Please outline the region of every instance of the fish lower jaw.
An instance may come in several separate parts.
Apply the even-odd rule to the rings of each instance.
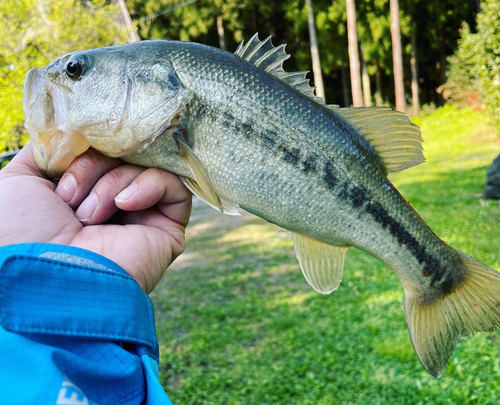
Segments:
[[[30,133],[32,144],[34,158],[36,163],[43,174],[50,178],[59,179],[75,158],[85,152],[91,146],[85,137],[76,132],[67,133],[58,130],[47,132]]]

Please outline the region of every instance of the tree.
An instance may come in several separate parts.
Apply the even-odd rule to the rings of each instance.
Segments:
[[[316,95],[323,98],[325,97],[324,93],[324,89],[318,47],[318,42],[316,36],[316,31],[313,8],[312,4],[312,0],[306,0],[306,4],[308,15],[308,22],[309,36],[311,48],[311,56],[313,68],[314,79],[314,83],[316,87]]]
[[[286,51],[294,56],[284,63],[286,70],[311,70],[312,65],[310,37],[308,33],[308,9],[304,0],[126,0],[129,9],[143,39],[169,39],[195,41],[220,48],[221,26],[227,50],[234,51],[241,40],[250,38],[255,32],[259,32],[262,39],[271,34],[274,44],[287,43]],[[406,92],[410,92],[410,61],[413,53],[414,86],[418,82],[420,89],[411,93],[419,94],[421,103],[439,103],[443,101],[435,89],[442,84],[442,60],[453,53],[462,19],[473,24],[477,7],[476,0],[463,0],[458,8],[454,0],[399,0],[399,18],[401,41],[402,67],[404,72]],[[390,9],[388,0],[356,0],[356,26],[359,52],[361,47],[360,66],[364,60],[366,64],[364,71],[365,89],[376,88],[374,98],[378,104],[395,104]],[[319,55],[326,96],[333,103],[351,104],[349,87],[344,85],[350,81],[347,27],[346,1],[314,0],[314,12]],[[411,46],[412,31],[415,35],[416,47]],[[162,12],[158,17],[149,18]]]
[[[243,23],[252,12],[255,3],[250,0],[203,0],[178,2],[174,5],[168,5],[172,2],[153,0],[125,0],[132,17],[137,23],[140,36],[145,39],[173,39],[178,40],[200,42],[223,48],[231,48],[227,42],[231,39],[231,45],[251,37],[243,35],[243,29],[250,24]]]
[[[413,27],[411,35],[411,57],[410,61],[411,79],[412,101],[412,113],[418,116],[420,108],[419,97],[418,72],[417,58],[416,31],[416,27]]]
[[[28,135],[23,126],[24,118],[23,114],[22,93],[25,74],[29,69],[44,66],[61,55],[75,50],[115,44],[124,43],[126,33],[114,21],[119,12],[115,5],[99,6],[91,1],[86,1],[85,6],[73,0],[55,0],[51,2],[40,0],[3,0],[0,4],[0,13],[3,22],[0,26],[0,102],[2,109],[0,116],[0,153],[5,150],[18,148],[27,141]]]
[[[363,56],[363,50],[361,46],[362,66],[362,89],[364,104],[364,106],[368,107],[373,105],[372,104],[371,87],[367,64],[366,60]]]
[[[398,0],[390,0],[391,28],[392,47],[393,53],[394,75],[395,88],[396,106],[396,110],[405,112],[406,108],[406,103],[404,87],[402,54],[401,37],[400,27],[399,8]]]
[[[327,101],[338,104],[350,105],[350,94],[346,70],[348,63],[347,43],[345,15],[345,2],[340,2],[328,0],[314,0],[314,7],[315,21],[319,46],[318,50],[321,61],[321,68]],[[310,70],[312,63],[310,49],[311,44],[307,42],[308,34],[308,15],[305,0],[287,0],[282,6],[285,11],[284,18],[286,22],[283,32],[284,36],[283,41],[288,43],[287,51],[294,56],[287,62],[287,70],[295,70],[291,65],[295,63],[297,70]]]
[[[375,104],[380,105],[384,104],[384,99],[393,95],[387,90],[391,87],[385,83],[392,74],[392,62],[390,32],[390,24],[389,9],[385,0],[377,0],[373,1],[363,0],[358,0],[356,4],[356,15],[358,40],[360,44],[361,54],[363,65],[363,93],[366,106],[371,102],[370,76],[375,78]]]
[[[217,29],[219,40],[219,48],[223,50],[227,50],[226,44],[225,41],[225,32],[222,17],[221,15],[218,15],[216,20],[217,22]]]
[[[346,0],[347,22],[347,32],[349,48],[349,55],[351,79],[351,83],[353,102],[353,106],[357,107],[359,106],[363,106],[363,97],[361,87],[360,64],[358,46],[359,48],[356,25],[356,15],[355,0]]]
[[[118,4],[122,15],[123,21],[127,29],[127,38],[128,42],[136,42],[140,41],[140,38],[132,21],[126,5],[124,0],[118,0]]]

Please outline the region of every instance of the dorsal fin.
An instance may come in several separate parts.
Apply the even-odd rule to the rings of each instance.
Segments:
[[[422,144],[423,141],[419,127],[413,124],[404,113],[393,110],[388,107],[352,107],[333,109],[335,113],[340,115],[354,127],[369,143],[379,156],[382,163],[388,172],[398,172],[421,163],[425,161]]]
[[[292,87],[321,104],[325,104],[323,98],[315,96],[315,87],[309,86],[309,79],[305,78],[309,71],[287,72],[283,69],[283,62],[291,56],[285,52],[286,44],[282,44],[276,47],[271,43],[271,35],[261,42],[256,32],[245,46],[244,41],[240,43],[235,53],[246,61],[275,76]]]

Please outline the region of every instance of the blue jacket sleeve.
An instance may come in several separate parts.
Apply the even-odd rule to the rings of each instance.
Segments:
[[[86,250],[51,244],[25,244],[0,247],[0,393],[5,404],[114,404],[172,404],[158,381],[159,350],[156,337],[153,305],[149,298],[126,272],[112,261]]]

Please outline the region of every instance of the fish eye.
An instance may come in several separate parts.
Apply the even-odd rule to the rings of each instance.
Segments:
[[[65,68],[66,74],[70,79],[78,79],[89,69],[88,56],[79,54],[81,55],[75,55],[70,58],[67,63]]]

